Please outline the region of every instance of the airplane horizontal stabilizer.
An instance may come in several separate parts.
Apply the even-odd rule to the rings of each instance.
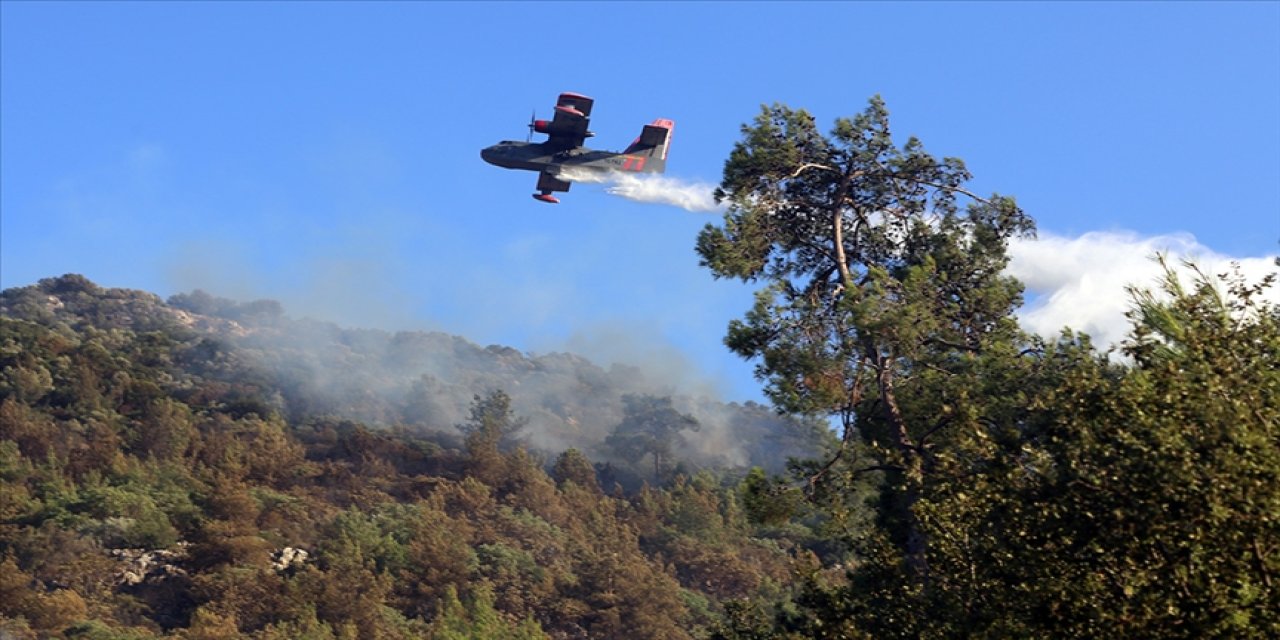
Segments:
[[[657,146],[666,143],[674,123],[669,120],[658,120],[651,124],[645,125],[638,141],[638,144],[644,146]]]
[[[658,119],[652,123],[644,126],[640,135],[623,153],[630,154],[643,154],[651,157],[655,157],[665,161],[672,132],[674,125],[674,121],[666,119]],[[655,166],[652,170],[661,171],[661,168]]]

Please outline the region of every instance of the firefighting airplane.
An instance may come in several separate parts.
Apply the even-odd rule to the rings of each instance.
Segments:
[[[534,199],[553,204],[560,201],[551,193],[569,191],[571,177],[565,174],[565,169],[578,168],[601,173],[610,171],[660,173],[664,171],[668,148],[674,124],[673,120],[659,119],[644,127],[638,138],[622,153],[594,150],[582,146],[586,138],[595,134],[587,129],[593,99],[583,95],[565,92],[559,96],[552,121],[532,119],[529,125],[531,139],[533,132],[548,134],[548,139],[542,143],[504,141],[481,150],[481,158],[488,163],[505,168],[538,171],[539,176]]]

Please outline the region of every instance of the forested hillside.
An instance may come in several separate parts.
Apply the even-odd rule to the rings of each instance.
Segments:
[[[405,426],[420,431],[450,434],[466,418],[474,396],[502,391],[511,397],[513,409],[527,422],[519,440],[532,450],[555,454],[572,447],[628,471],[646,466],[605,443],[623,417],[624,395],[670,397],[674,407],[698,421],[681,434],[684,468],[761,466],[776,473],[784,469],[788,457],[813,457],[822,444],[825,428],[816,422],[787,419],[758,404],[726,404],[705,395],[692,395],[620,363],[605,369],[567,352],[532,356],[498,344],[482,348],[461,337],[438,333],[346,329],[330,323],[288,317],[279,303],[268,300],[240,303],[198,291],[174,296],[166,303],[146,292],[101,289],[72,275],[36,287],[7,291],[1,303],[7,315],[55,327],[158,331],[174,338],[182,354],[178,374],[186,384],[228,384],[232,402],[263,402],[259,415],[275,412],[292,421],[323,415],[354,420],[373,427]],[[627,488],[638,488],[641,478],[625,475]]]
[[[778,418],[763,408],[638,393],[635,371],[605,371],[570,355],[531,357],[438,334],[388,334],[289,320],[274,302],[238,304],[197,293],[162,302],[150,293],[100,288],[81,276],[70,275],[3,292],[0,342],[0,633],[7,637],[132,638],[168,635],[192,638],[690,637],[714,625],[726,599],[777,598],[787,591],[793,565],[842,553],[819,539],[822,518],[787,526],[758,528],[743,507],[745,461],[779,468],[786,452],[819,454],[825,428]],[[729,446],[735,456],[719,458],[698,444],[704,422],[694,416],[713,416],[756,441]],[[455,423],[452,405],[463,391],[473,391]],[[557,441],[579,444],[580,449],[549,450]]]

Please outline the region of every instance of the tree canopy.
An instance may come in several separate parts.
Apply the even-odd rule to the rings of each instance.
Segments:
[[[809,113],[779,105],[764,107],[729,155],[717,197],[730,204],[722,226],[707,225],[698,238],[697,251],[714,276],[764,282],[745,319],[731,322],[725,344],[743,357],[758,359],[757,373],[774,403],[787,412],[828,414],[841,418],[845,446],[861,436],[872,469],[889,473],[894,530],[908,571],[920,585],[928,579],[926,546],[916,507],[948,434],[966,428],[960,422],[982,419],[986,409],[973,392],[988,358],[1005,356],[1023,340],[1010,313],[1020,302],[1021,284],[1003,273],[1008,239],[1032,231],[1032,222],[1008,196],[978,197],[965,188],[970,175],[958,158],[935,159],[914,137],[898,148],[891,138],[887,109],[878,97],[858,116],[838,119],[829,135],[821,134]]]
[[[713,275],[761,283],[754,307],[728,327],[727,346],[754,361],[771,400],[783,411],[833,416],[842,433],[840,448],[822,460],[795,465],[796,478],[807,490],[808,510],[787,505],[788,481],[752,474],[745,485],[748,511],[759,520],[819,518],[822,532],[854,553],[842,563],[828,559],[800,574],[804,587],[796,598],[731,605],[713,637],[1270,637],[1280,631],[1276,569],[1280,564],[1276,475],[1280,474],[1280,313],[1263,295],[1275,277],[1249,284],[1238,276],[1201,274],[1186,285],[1170,267],[1159,291],[1134,289],[1133,334],[1120,354],[1098,352],[1086,337],[1068,331],[1049,343],[1021,332],[1012,313],[1021,302],[1021,284],[1004,274],[1007,241],[1034,228],[1030,219],[1005,195],[978,196],[964,185],[970,176],[957,158],[934,159],[915,138],[895,147],[884,104],[874,97],[865,111],[821,134],[809,114],[780,105],[765,106],[728,157],[718,197],[729,205],[723,222],[703,229],[696,250]]]

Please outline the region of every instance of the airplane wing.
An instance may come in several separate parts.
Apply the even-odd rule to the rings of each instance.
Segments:
[[[549,134],[548,142],[555,146],[568,149],[582,146],[586,138],[590,135],[587,129],[590,114],[593,104],[593,99],[579,94],[566,92],[561,94],[558,98],[554,117],[542,132]]]
[[[546,203],[555,204],[560,201],[551,194],[556,191],[568,192],[571,183],[559,179],[549,172],[544,171],[539,174],[539,179],[537,185],[538,193],[533,194],[533,198]]]
[[[549,172],[544,171],[539,174],[539,179],[537,185],[537,189],[545,194],[555,191],[568,192],[572,183],[557,178]]]
[[[567,92],[560,94],[556,108],[567,107],[578,112],[584,117],[589,117],[594,102],[592,98],[579,94]]]

